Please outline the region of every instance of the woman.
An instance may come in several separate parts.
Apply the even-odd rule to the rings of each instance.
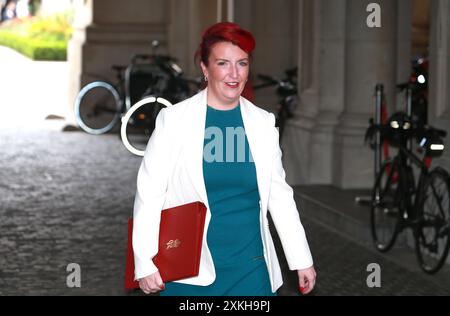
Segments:
[[[282,284],[281,271],[268,226],[267,211],[270,211],[282,243],[290,269],[298,272],[299,286],[305,295],[314,288],[316,274],[308,244],[293,196],[293,189],[286,183],[274,115],[257,107],[241,96],[248,78],[250,58],[255,45],[254,37],[234,23],[216,23],[205,31],[197,54],[207,85],[206,89],[194,96],[169,108],[164,108],[157,117],[155,130],[150,139],[138,175],[134,214],[133,246],[135,258],[135,279],[139,280],[140,288],[147,294],[161,291],[161,295],[273,295]],[[199,276],[165,284],[152,260],[158,250],[160,210],[195,201],[203,201],[207,210]]]

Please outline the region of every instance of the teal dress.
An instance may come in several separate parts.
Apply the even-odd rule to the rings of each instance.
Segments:
[[[203,165],[204,178],[211,214],[211,219],[207,233],[207,241],[215,265],[216,277],[215,281],[209,286],[199,286],[170,282],[166,283],[166,289],[160,293],[163,296],[271,296],[277,294],[272,293],[267,267],[264,259],[259,220],[260,215],[259,194],[257,182],[255,165],[252,158],[242,119],[240,105],[230,110],[217,110],[207,105],[204,146]]]

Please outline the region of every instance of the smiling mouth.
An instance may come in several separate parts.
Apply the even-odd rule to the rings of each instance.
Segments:
[[[239,87],[239,83],[237,82],[225,82],[225,85],[231,88],[235,88]]]

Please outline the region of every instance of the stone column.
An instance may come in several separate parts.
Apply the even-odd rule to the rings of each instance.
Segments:
[[[373,183],[373,152],[364,143],[363,137],[368,124],[368,119],[373,116],[374,104],[374,88],[377,83],[384,83],[386,95],[388,104],[393,104],[395,97],[396,67],[397,1],[388,0],[376,1],[381,7],[381,27],[369,28],[365,22],[369,14],[366,10],[368,4],[372,2],[367,0],[347,0],[346,10],[346,55],[344,60],[345,66],[345,88],[344,105],[345,109],[339,120],[339,125],[336,131],[336,140],[334,146],[333,171],[333,184],[342,188],[352,188],[371,187]]]
[[[429,121],[430,125],[444,129],[450,132],[450,61],[450,3],[446,0],[436,0],[431,2],[431,9],[430,50],[429,90],[428,111]],[[443,157],[434,160],[432,165],[440,165],[450,171],[450,136],[445,137],[445,148]]]
[[[83,47],[86,41],[86,29],[92,22],[93,4],[93,0],[75,0],[73,5],[74,5],[75,14],[73,26],[73,32],[72,37],[68,44],[67,53],[67,57],[69,65],[69,78],[68,80],[69,84],[67,92],[68,92],[67,102],[68,106],[66,110],[66,120],[69,124],[76,125],[73,110],[73,105],[77,94],[81,87],[80,79],[82,74],[83,56]]]
[[[333,164],[334,158],[333,149],[333,145],[335,141],[335,128],[338,122],[338,118],[343,110],[344,104],[345,78],[345,37],[346,16],[345,2],[341,1],[337,2],[332,0],[323,0],[321,4],[320,31],[319,76],[319,97],[317,114],[315,118],[316,123],[311,133],[310,152],[311,157],[308,170],[310,171],[309,178],[309,183],[314,184],[329,184],[332,182]]]
[[[161,44],[160,52],[167,51],[168,24],[170,23],[169,2],[164,0],[132,0],[128,1],[116,0],[76,0],[76,23],[73,37],[69,45],[68,54],[68,59],[71,64],[69,96],[69,103],[71,107],[80,88],[87,83],[98,79],[115,80],[115,72],[110,68],[114,64],[128,64],[133,53],[151,53],[151,40],[159,40]],[[69,111],[72,115],[68,120],[73,119],[73,110],[70,107]]]
[[[319,67],[320,59],[319,55],[320,43],[320,10],[322,1],[302,0],[298,2],[298,47],[297,51],[298,79],[297,86],[299,99],[299,103],[295,113],[295,117],[287,122],[283,137],[283,151],[284,165],[287,175],[287,182],[292,185],[305,184],[310,183],[311,139],[311,131],[315,124],[315,118],[318,111],[319,71]]]
[[[412,52],[413,47],[412,40],[412,0],[397,0],[398,4],[397,34],[397,63],[396,67],[397,71],[396,78],[396,83],[402,83],[408,81],[411,73],[411,58],[413,57]],[[396,104],[395,109],[397,110],[406,111],[406,101],[404,93],[396,93]],[[393,110],[394,106],[389,109]]]
[[[169,52],[179,60],[181,66],[189,76],[201,75],[201,71],[194,63],[194,56],[200,42],[203,31],[209,26],[217,22],[217,1],[205,0],[189,0],[185,1],[175,0],[170,0],[170,8],[171,22],[169,26]]]

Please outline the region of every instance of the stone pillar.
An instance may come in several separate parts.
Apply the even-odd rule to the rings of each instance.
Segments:
[[[345,66],[345,92],[344,103],[345,109],[339,120],[339,125],[336,131],[336,140],[334,146],[333,171],[333,184],[342,188],[352,188],[371,187],[373,183],[373,153],[364,143],[364,133],[368,125],[368,119],[373,116],[374,100],[374,86],[379,82],[384,84],[388,104],[393,104],[395,98],[396,65],[397,1],[388,0],[376,1],[381,7],[381,27],[369,28],[365,22],[369,14],[366,10],[368,4],[372,2],[368,0],[347,0],[346,10],[346,55],[344,60]]]
[[[115,72],[110,68],[114,64],[128,64],[133,53],[151,53],[151,40],[157,40],[161,42],[160,52],[167,51],[168,24],[170,23],[169,2],[164,0],[132,0],[128,1],[116,0],[77,0],[75,4],[76,8],[76,20],[74,34],[68,49],[68,59],[71,64],[69,96],[70,111],[72,115],[68,117],[68,121],[73,120],[73,103],[80,88],[87,83],[99,79],[115,81]]]
[[[288,122],[283,137],[283,149],[284,165],[287,175],[287,182],[293,185],[310,183],[311,149],[311,131],[315,124],[315,119],[318,111],[320,70],[319,66],[320,60],[320,25],[321,21],[320,8],[326,9],[323,5],[323,1],[311,0],[300,0],[298,6],[298,14],[299,18],[298,29],[298,53],[297,57],[298,73],[298,82],[297,86],[299,98],[299,103],[295,113],[295,118]]]
[[[170,0],[170,8],[171,22],[169,26],[169,52],[179,60],[181,66],[189,76],[201,75],[201,71],[194,63],[194,56],[200,42],[203,31],[209,26],[217,22],[217,1],[203,0],[190,0],[186,1],[174,0]]]
[[[444,129],[450,132],[450,72],[450,3],[446,0],[436,0],[431,2],[431,9],[430,50],[429,90],[428,111],[429,121],[430,125]],[[445,149],[443,157],[433,160],[433,165],[440,165],[450,171],[450,136],[445,137]]]
[[[408,81],[411,73],[411,62],[413,45],[412,40],[413,35],[411,30],[412,26],[412,0],[397,0],[398,6],[397,35],[397,68],[396,83],[402,83]],[[404,93],[397,93],[396,98],[396,110],[406,111],[406,101]],[[393,110],[394,106],[389,108]]]
[[[316,123],[312,131],[310,146],[311,158],[309,166],[309,183],[316,184],[330,184],[332,181],[334,155],[333,152],[333,145],[335,141],[335,128],[338,122],[338,118],[342,111],[344,106],[345,76],[345,65],[342,60],[345,60],[345,31],[346,19],[345,2],[339,1],[327,0],[322,2],[321,11],[322,13],[320,27],[321,34],[320,39],[320,53],[318,54],[320,59],[319,76],[319,93],[318,112],[316,116]]]
[[[83,56],[83,47],[86,41],[86,29],[92,22],[93,4],[93,0],[75,0],[73,5],[74,5],[75,14],[73,26],[73,32],[72,37],[68,44],[67,53],[67,57],[69,65],[68,94],[67,102],[68,106],[66,110],[66,121],[70,124],[76,125],[73,110],[73,105],[77,94],[81,87],[80,79],[82,74]]]

